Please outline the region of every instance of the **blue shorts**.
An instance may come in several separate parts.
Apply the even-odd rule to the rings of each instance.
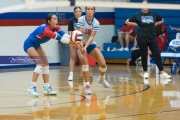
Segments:
[[[24,42],[24,43],[23,47],[25,52],[27,52],[28,49],[32,47],[34,47],[36,50],[42,45],[34,43],[30,40],[28,39],[27,38]]]
[[[97,47],[96,44],[91,44],[93,45],[89,45],[86,50],[88,54],[94,49]]]

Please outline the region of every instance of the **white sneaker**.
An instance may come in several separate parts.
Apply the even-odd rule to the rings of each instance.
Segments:
[[[91,86],[90,85],[86,85],[86,95],[91,95],[92,94],[91,90]]]
[[[148,79],[149,77],[149,73],[145,72],[143,76],[145,78],[143,79]]]
[[[137,48],[133,47],[129,50],[133,51],[136,50],[136,49]]]
[[[73,76],[71,75],[69,75],[68,80],[71,81],[73,80]]]
[[[44,90],[43,93],[45,94],[56,95],[58,93],[52,89],[51,86],[44,86]]]
[[[28,92],[29,92],[34,96],[38,96],[39,95],[36,90],[36,86],[30,85],[29,90],[28,88]]]
[[[126,47],[124,50],[125,51],[129,51],[129,48]]]
[[[117,49],[115,47],[110,51],[116,51]]]
[[[148,85],[149,84],[149,80],[148,79],[144,79],[144,84]]]
[[[109,83],[107,82],[105,78],[101,77],[100,76],[97,80],[98,83],[102,84],[103,87],[108,88],[110,87]]]
[[[164,78],[169,79],[171,78],[171,76],[164,72],[161,74],[160,73],[160,78]]]
[[[119,50],[118,48],[118,51],[123,51],[124,49],[122,46]]]

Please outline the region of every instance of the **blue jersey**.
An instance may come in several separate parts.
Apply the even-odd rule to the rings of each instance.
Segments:
[[[36,44],[40,44],[44,43],[48,41],[52,38],[52,39],[61,40],[62,37],[65,33],[60,27],[58,24],[57,27],[52,29],[50,28],[48,24],[42,24],[42,25],[38,27],[30,34],[26,40],[29,40]],[[53,33],[56,32],[58,33]]]

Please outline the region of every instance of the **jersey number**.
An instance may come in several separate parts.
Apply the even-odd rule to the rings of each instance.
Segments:
[[[85,34],[90,35],[92,31],[90,30],[92,29],[87,29],[86,27],[85,32]]]

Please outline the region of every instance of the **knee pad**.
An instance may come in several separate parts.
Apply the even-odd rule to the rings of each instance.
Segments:
[[[99,70],[102,72],[106,72],[107,70],[107,65],[105,68],[99,67]]]
[[[36,73],[40,74],[42,71],[43,67],[38,65],[37,65],[34,71]]]
[[[43,66],[42,73],[43,74],[49,74],[49,66],[45,66],[44,68]]]
[[[88,72],[89,70],[89,65],[82,65],[82,72]]]

